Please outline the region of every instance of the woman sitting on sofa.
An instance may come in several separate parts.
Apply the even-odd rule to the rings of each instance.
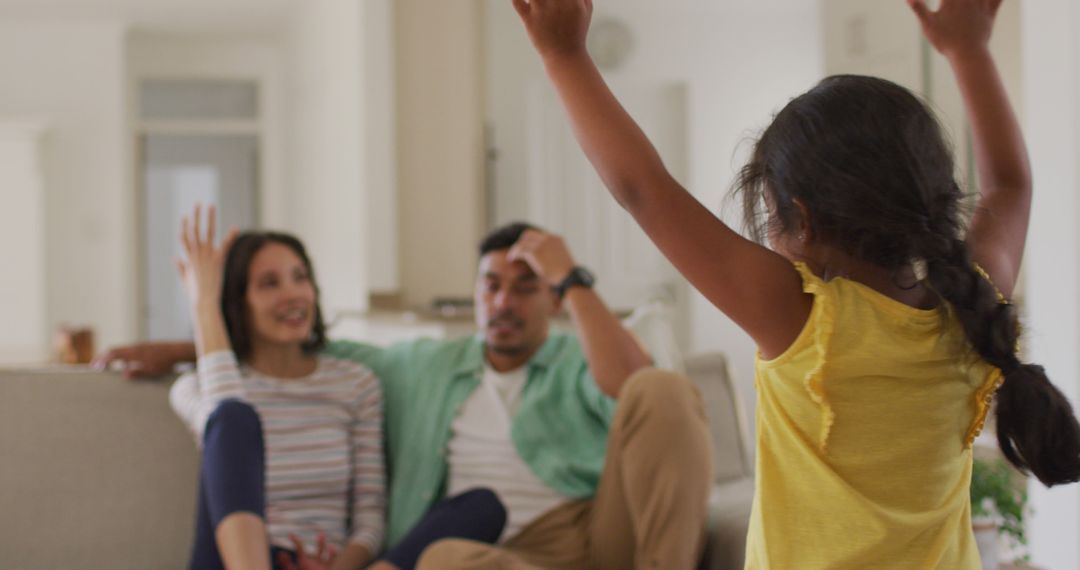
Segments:
[[[213,206],[207,210],[205,233],[201,227],[200,208],[196,207],[193,218],[182,221],[181,240],[187,258],[176,263],[190,301],[198,356],[196,371],[179,378],[169,397],[175,411],[195,435],[202,451],[195,540],[191,568],[362,568],[374,561],[382,545],[385,507],[381,390],[377,378],[363,365],[318,354],[325,342],[325,330],[318,300],[318,288],[304,246],[293,236],[269,232],[229,233],[220,246],[214,246],[215,218]],[[491,491],[472,491],[436,506],[411,535],[372,568],[409,568],[430,541],[451,536],[493,542],[505,524],[505,512]],[[469,512],[464,521],[454,513]]]

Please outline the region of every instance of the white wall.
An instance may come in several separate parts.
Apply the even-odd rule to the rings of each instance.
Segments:
[[[594,22],[613,17],[626,22],[634,36],[634,47],[624,66],[605,75],[614,83],[675,82],[686,84],[689,95],[689,173],[684,182],[704,204],[719,212],[731,183],[742,161],[736,150],[746,151],[746,139],[765,126],[773,113],[790,98],[809,88],[822,75],[823,53],[817,2],[730,2],[625,0],[595,4]],[[513,116],[512,106],[522,107],[530,82],[547,80],[512,8],[505,1],[487,0],[485,10],[489,60],[487,90],[491,115]],[[686,351],[723,350],[728,356],[749,410],[755,397],[752,382],[754,346],[747,336],[696,292],[689,301],[689,342]],[[498,159],[505,162],[494,181],[497,194],[496,221],[501,223],[526,215],[524,152],[501,152]],[[517,124],[501,122],[494,141],[499,146],[523,146],[525,121]],[[738,204],[725,209],[727,223],[741,227]]]
[[[1025,133],[1031,153],[1035,185],[1032,222],[1025,259],[1028,317],[1026,332],[1031,361],[1040,363],[1077,409],[1080,395],[1080,281],[1080,233],[1076,224],[1080,216],[1080,173],[1077,158],[1080,154],[1080,43],[1075,32],[1080,28],[1080,8],[1074,0],[1048,0],[1022,3],[1023,86],[1025,94]],[[1076,484],[1050,490],[1032,482],[1031,497],[1034,515],[1029,534],[1034,564],[1052,570],[1080,569],[1080,489]]]
[[[45,257],[45,187],[42,160],[48,125],[28,120],[16,121],[0,120],[0,204],[0,257],[3,261],[3,276],[0,280],[0,313],[7,316],[6,321],[14,326],[0,327],[0,363],[27,363],[46,359],[50,350],[47,316]]]
[[[328,319],[340,310],[363,310],[367,307],[368,273],[367,197],[364,192],[367,140],[365,136],[367,95],[364,80],[364,43],[361,39],[366,16],[365,3],[328,0],[304,1],[295,8],[284,36],[288,61],[285,94],[288,104],[286,153],[289,159],[287,212],[284,225],[303,239],[313,259],[321,288],[323,310]]]
[[[134,298],[136,289],[134,223],[134,202],[130,193],[131,164],[127,135],[125,93],[124,23],[110,20],[6,19],[0,22],[0,117],[30,117],[44,120],[51,128],[44,158],[46,173],[45,199],[47,328],[52,331],[60,322],[93,326],[100,347],[134,338],[137,325]]]
[[[741,229],[741,205],[727,198],[730,186],[751,147],[753,138],[771,121],[772,115],[793,97],[807,90],[822,76],[823,56],[820,20],[817,2],[789,2],[779,6],[773,3],[700,6],[684,15],[682,25],[672,29],[686,30],[686,53],[656,53],[655,66],[667,66],[690,77],[691,104],[690,178],[687,182],[701,201],[720,213],[728,224]],[[690,302],[691,351],[721,350],[729,355],[731,367],[749,410],[754,410],[753,365],[756,348],[748,336],[695,291]],[[680,45],[657,31],[656,43],[668,42],[672,52]],[[656,13],[651,20],[661,20],[661,15]]]

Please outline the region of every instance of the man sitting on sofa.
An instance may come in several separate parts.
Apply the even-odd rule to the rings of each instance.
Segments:
[[[550,568],[694,568],[702,546],[712,465],[708,431],[699,396],[686,378],[647,368],[648,357],[592,288],[592,275],[576,265],[562,239],[519,222],[494,230],[482,241],[475,293],[478,336],[449,340],[420,339],[383,348],[346,341],[332,342],[327,351],[334,356],[355,360],[371,367],[383,382],[389,487],[387,539],[391,546],[401,539],[441,497],[480,487],[492,489],[506,506],[509,520],[499,547],[448,539],[428,548],[420,562],[422,568],[497,568],[529,565]],[[175,362],[194,358],[194,349],[187,343],[138,345],[111,350],[99,362],[126,361],[131,375],[167,373]],[[578,337],[550,332],[550,321],[565,306]]]

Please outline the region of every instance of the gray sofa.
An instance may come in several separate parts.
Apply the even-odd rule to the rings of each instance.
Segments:
[[[41,370],[0,370],[0,567],[15,570],[64,568],[153,570],[185,568],[192,531],[198,457],[188,435],[167,404],[168,380],[129,382],[114,374],[93,372],[76,367]],[[685,369],[701,388],[716,447],[716,485],[711,502],[710,536],[701,570],[741,569],[752,490],[751,468],[744,419],[724,358],[716,353],[688,358]]]

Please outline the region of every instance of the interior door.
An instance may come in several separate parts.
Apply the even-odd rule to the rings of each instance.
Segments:
[[[247,230],[255,225],[258,161],[258,141],[255,135],[194,134],[147,134],[142,139],[142,174],[144,214],[144,330],[147,340],[170,340],[191,338],[192,331],[187,298],[176,272],[174,259],[182,255],[179,237],[180,218],[189,214],[197,203],[216,206],[218,213],[218,226],[222,235],[231,225]]]

